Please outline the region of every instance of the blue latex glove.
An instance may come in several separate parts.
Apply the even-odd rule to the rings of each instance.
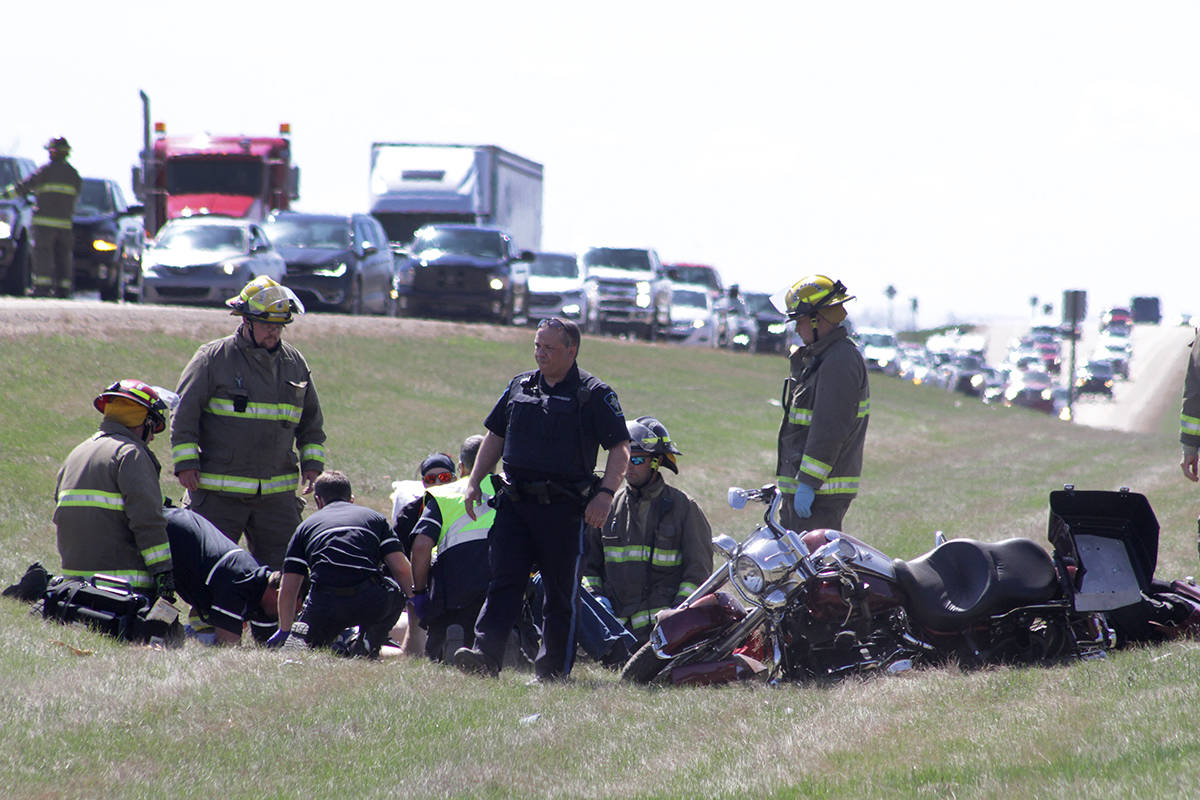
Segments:
[[[429,601],[427,591],[421,591],[414,594],[407,600],[412,607],[412,611],[418,621],[424,621],[427,613]]]
[[[596,601],[606,609],[611,614],[615,615],[613,606],[609,598],[603,595],[594,595]]]
[[[812,512],[811,508],[815,496],[815,492],[813,488],[801,482],[798,486],[793,499],[793,507],[796,514],[802,519],[811,517]]]
[[[276,649],[282,647],[286,642],[290,635],[290,632],[286,632],[278,629],[266,642],[265,645],[267,648]]]

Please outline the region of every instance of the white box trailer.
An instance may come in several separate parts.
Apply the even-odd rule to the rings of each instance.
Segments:
[[[402,247],[412,241],[414,231],[424,225],[434,223],[461,223],[499,227],[509,232],[516,250],[541,250],[543,187],[543,165],[493,145],[433,144],[376,142],[372,144],[369,182],[370,211],[383,225],[393,245]]]

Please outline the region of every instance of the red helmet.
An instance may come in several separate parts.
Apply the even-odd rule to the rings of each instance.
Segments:
[[[139,380],[133,379],[123,379],[114,383],[98,395],[94,400],[94,407],[103,414],[110,398],[123,397],[147,408],[148,412],[147,421],[151,424],[153,433],[157,434],[165,431],[168,413],[168,406],[160,396],[159,390]]]

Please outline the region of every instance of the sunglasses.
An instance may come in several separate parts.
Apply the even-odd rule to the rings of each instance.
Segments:
[[[454,473],[445,471],[438,473],[428,473],[422,476],[422,480],[426,485],[437,484],[445,484],[454,481]]]
[[[645,463],[652,458],[652,456],[640,455],[634,455],[630,457],[629,462],[632,465],[639,466]]]
[[[539,329],[547,327],[555,327],[565,330],[565,326],[561,320],[557,318],[544,318],[539,322],[538,327]]]

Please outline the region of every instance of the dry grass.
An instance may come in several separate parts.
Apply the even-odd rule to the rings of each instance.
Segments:
[[[1124,652],[1104,661],[1050,669],[932,670],[834,685],[668,690],[623,687],[612,673],[584,663],[566,687],[527,687],[522,672],[484,682],[422,661],[344,662],[320,654],[284,655],[252,648],[157,651],[120,645],[85,630],[50,626],[7,599],[0,603],[0,782],[5,797],[251,798],[314,797],[1189,797],[1200,774],[1192,714],[1200,699],[1200,645],[1188,642]],[[1022,411],[991,409],[876,378],[864,493],[852,508],[847,527],[896,556],[914,557],[930,545],[933,529],[990,539],[1022,534],[1044,542],[1047,493],[1067,481],[1089,489],[1128,485],[1149,495],[1163,525],[1159,574],[1173,576],[1195,571],[1194,490],[1179,478],[1171,435],[1082,430]],[[169,386],[198,342],[227,332],[231,321],[222,311],[0,302],[0,394],[11,423],[0,429],[0,583],[16,577],[35,557],[56,569],[49,499],[58,462],[97,422],[86,403],[106,378],[142,373]],[[477,426],[506,381],[530,362],[530,330],[312,315],[289,330],[317,372],[333,450],[365,504],[384,509],[391,476],[404,476],[429,449],[448,449]],[[718,531],[743,535],[756,517],[723,506],[725,486],[762,484],[771,476],[782,360],[588,339],[580,363],[617,386],[628,413],[657,413],[684,448],[677,484],[697,498]],[[87,320],[87,338],[60,338],[67,320]]]

